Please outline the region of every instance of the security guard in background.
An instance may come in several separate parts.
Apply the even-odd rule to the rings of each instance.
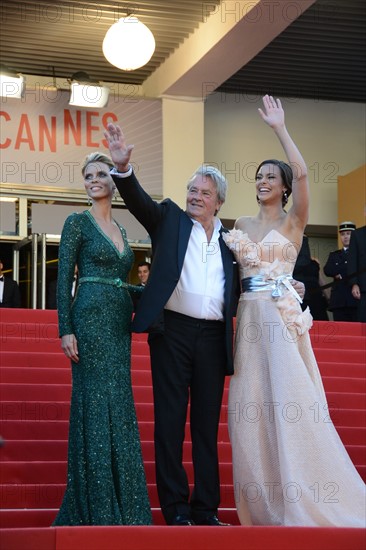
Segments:
[[[330,253],[327,261],[324,267],[324,272],[326,276],[334,278],[334,285],[332,286],[329,304],[329,309],[333,314],[334,321],[357,321],[357,301],[352,295],[351,288],[347,279],[347,265],[348,251],[351,235],[356,228],[355,224],[350,221],[344,221],[339,226],[339,231],[341,240],[343,245],[342,249]]]
[[[19,288],[18,283],[9,276],[4,276],[3,269],[4,268],[1,258],[0,261],[0,308],[21,308],[21,297]]]

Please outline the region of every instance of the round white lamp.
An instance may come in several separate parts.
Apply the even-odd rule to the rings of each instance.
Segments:
[[[155,50],[155,40],[151,31],[135,17],[129,15],[128,17],[119,19],[119,21],[113,24],[107,32],[103,41],[103,53],[107,60],[113,65],[125,71],[132,71],[144,65],[149,61]]]

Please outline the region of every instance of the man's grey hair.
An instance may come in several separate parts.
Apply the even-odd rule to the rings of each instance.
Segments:
[[[201,165],[192,175],[187,184],[187,189],[189,190],[195,180],[196,176],[210,177],[214,184],[217,192],[218,200],[223,203],[225,202],[228,183],[226,179],[220,171],[216,168],[210,165]]]

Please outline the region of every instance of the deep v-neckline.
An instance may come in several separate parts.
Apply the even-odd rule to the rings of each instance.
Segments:
[[[85,211],[88,217],[99,232],[107,241],[118,255],[120,258],[124,255],[126,248],[126,242],[122,231],[118,223],[114,220],[121,234],[123,243],[123,250],[120,252],[110,237],[104,232],[95,219],[88,209]]]

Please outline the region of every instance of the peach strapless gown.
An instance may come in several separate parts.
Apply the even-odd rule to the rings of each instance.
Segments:
[[[312,318],[308,309],[304,313],[289,284],[298,249],[276,230],[271,230],[261,242],[255,244],[241,230],[233,230],[224,236],[227,245],[233,252],[240,267],[242,279],[256,277],[257,283],[270,285],[269,290],[249,291],[241,294],[238,308],[235,343],[235,373],[231,378],[228,409],[229,432],[232,446],[234,489],[238,516],[242,524],[301,526],[342,526],[365,527],[365,485],[349,457],[330,418],[322,382],[309,337]]]

